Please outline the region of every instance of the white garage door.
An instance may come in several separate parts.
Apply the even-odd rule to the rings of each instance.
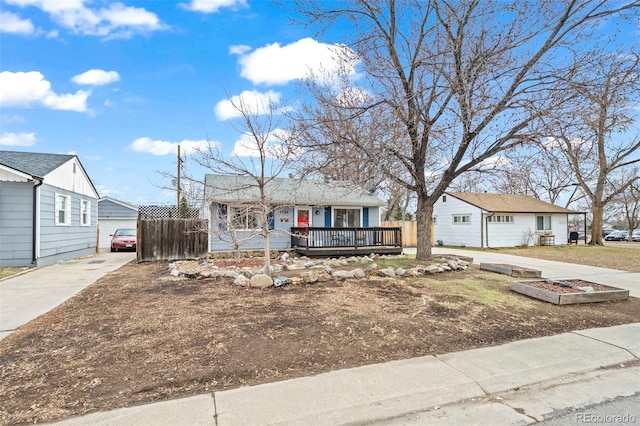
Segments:
[[[99,219],[98,223],[100,235],[99,246],[101,248],[109,248],[111,240],[110,234],[112,234],[119,228],[125,228],[136,229],[137,223],[137,219]]]

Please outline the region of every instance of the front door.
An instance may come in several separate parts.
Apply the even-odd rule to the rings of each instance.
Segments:
[[[309,227],[310,225],[310,209],[304,208],[306,209],[297,209],[296,222],[297,227]]]

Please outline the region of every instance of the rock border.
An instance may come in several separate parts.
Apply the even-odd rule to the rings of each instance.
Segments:
[[[374,254],[357,257],[356,256],[315,260],[305,257],[292,257],[287,252],[279,257],[279,262],[271,265],[271,274],[265,274],[263,267],[234,267],[220,268],[215,264],[215,260],[183,261],[176,261],[169,264],[169,275],[175,277],[183,277],[193,279],[204,279],[219,278],[231,280],[234,285],[259,288],[280,287],[291,284],[305,283],[309,284],[334,280],[360,279],[374,276],[390,278],[415,277],[427,275],[468,269],[471,261],[463,260],[449,256],[445,258],[437,257],[427,265],[419,265],[410,269],[396,268],[381,268],[374,262],[378,259],[403,259],[408,257],[404,255],[391,256]],[[280,275],[284,271],[298,271],[297,275],[292,277]],[[345,269],[341,268],[362,264],[361,268]],[[444,261],[434,261],[440,259]]]

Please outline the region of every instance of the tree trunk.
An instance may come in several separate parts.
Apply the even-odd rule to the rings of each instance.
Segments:
[[[591,245],[603,245],[602,233],[603,221],[603,204],[595,202],[592,206],[592,213],[593,215],[591,231],[591,241],[588,243]]]
[[[430,259],[432,254],[431,239],[431,226],[433,214],[433,204],[429,203],[429,198],[424,194],[418,193],[418,199],[416,216],[417,226],[417,250],[416,259],[419,260],[425,261]]]

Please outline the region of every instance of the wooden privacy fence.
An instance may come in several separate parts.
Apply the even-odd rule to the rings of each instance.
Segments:
[[[398,227],[402,228],[402,247],[417,247],[417,222],[413,221],[382,221],[381,225],[385,227]],[[434,227],[432,222],[431,229],[431,245],[433,246],[435,242]]]
[[[198,219],[139,219],[137,226],[137,261],[175,260],[192,259],[204,256],[208,253],[208,220]]]

